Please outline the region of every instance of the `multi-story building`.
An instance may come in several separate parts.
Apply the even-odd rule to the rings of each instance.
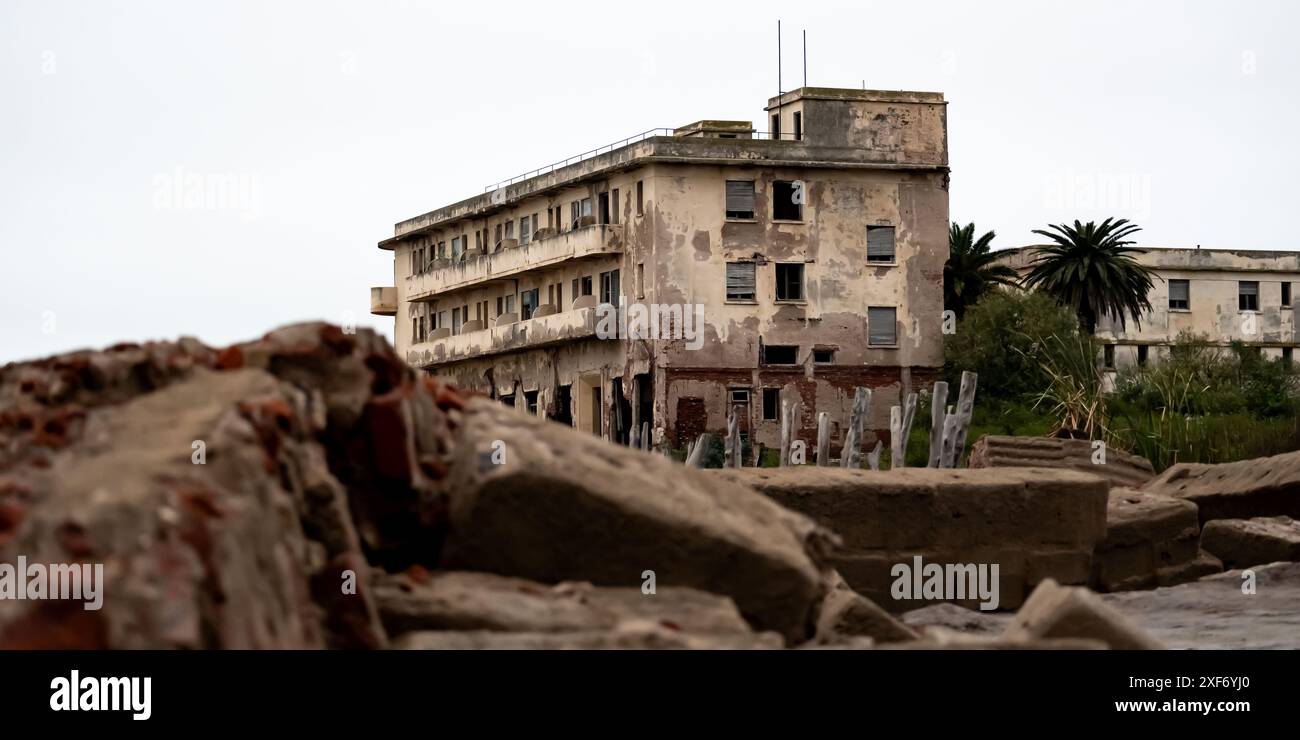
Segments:
[[[722,432],[730,407],[741,405],[740,428],[760,446],[778,443],[782,400],[801,404],[802,438],[812,441],[818,412],[828,412],[837,447],[858,385],[875,389],[870,429],[887,436],[890,405],[913,386],[934,379],[941,366],[942,271],[947,257],[948,187],[946,104],[938,93],[802,88],[767,101],[771,132],[757,133],[750,122],[706,120],[671,130],[658,130],[484,189],[482,194],[401,222],[379,248],[393,252],[395,286],[372,289],[372,313],[396,316],[396,348],[412,365],[577,427],[624,442],[647,421],[657,441],[679,446],[702,431]],[[612,320],[617,305],[627,313],[628,328]],[[643,317],[662,319],[647,329]]]
[[[1105,316],[1098,321],[1096,335],[1103,343],[1103,363],[1109,369],[1157,361],[1184,330],[1204,337],[1224,348],[1236,340],[1258,348],[1266,356],[1290,361],[1300,338],[1292,287],[1300,280],[1300,252],[1215,249],[1147,248],[1134,258],[1156,274],[1149,298],[1153,310],[1141,316],[1139,322],[1127,321],[1125,327]],[[1003,260],[1022,274],[1027,273],[1034,256],[1032,246],[1008,251]]]

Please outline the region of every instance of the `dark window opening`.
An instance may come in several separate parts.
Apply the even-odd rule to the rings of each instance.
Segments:
[[[798,346],[788,345],[764,345],[763,350],[763,363],[770,365],[793,365],[797,363]]]
[[[1290,307],[1292,303],[1291,290],[1291,282],[1283,282],[1281,285],[1281,306],[1286,307]]]
[[[562,385],[557,388],[554,411],[550,416],[551,420],[566,425],[572,426],[571,402],[572,398],[570,385]]]
[[[775,420],[780,418],[780,389],[774,388],[765,388],[763,391],[763,420]]]
[[[834,350],[830,349],[815,349],[813,353],[814,359],[814,363],[819,364],[832,364],[834,361]]]
[[[793,136],[794,140],[802,140],[802,116],[801,112],[794,112],[793,117],[793,125],[794,129]]]
[[[608,272],[604,272],[600,274],[600,302],[618,305],[620,294],[620,270],[613,270]]]
[[[581,296],[588,296],[593,295],[593,276],[585,276],[581,278]]]
[[[771,117],[771,135],[772,139],[779,140],[780,138],[780,119],[779,114],[773,114]]]
[[[1137,345],[1137,363],[1139,367],[1144,367],[1147,365],[1149,356],[1149,347],[1146,345]]]
[[[803,300],[802,288],[804,273],[804,264],[777,263],[776,268],[776,301],[796,301]]]
[[[1281,358],[1284,365],[1289,368],[1293,365],[1293,347],[1283,347],[1281,354]]]
[[[521,292],[521,312],[520,321],[531,319],[533,314],[539,303],[539,289],[536,288]]]
[[[608,193],[600,193],[598,197],[598,223],[602,224],[606,224],[610,223],[610,202]]]
[[[795,181],[775,181],[773,189],[773,216],[775,220],[801,221],[803,217],[802,210],[802,203],[804,195],[802,184]]]
[[[636,212],[639,217],[644,214],[643,205],[643,181],[637,181],[636,186]]]
[[[1111,344],[1108,344],[1103,346],[1103,366],[1107,369],[1115,367],[1115,345]]]
[[[530,415],[537,415],[539,392],[535,390],[533,391],[526,391],[524,395],[527,411]]]

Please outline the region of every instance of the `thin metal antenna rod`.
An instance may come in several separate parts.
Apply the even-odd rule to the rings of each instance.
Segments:
[[[806,28],[803,32],[803,86],[807,88],[807,53],[806,32]]]
[[[778,19],[778,98],[783,92],[783,83],[781,61],[781,21]]]

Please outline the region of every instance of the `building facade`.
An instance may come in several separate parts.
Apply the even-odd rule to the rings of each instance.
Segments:
[[[1214,249],[1184,249],[1148,248],[1134,258],[1155,273],[1150,299],[1152,311],[1141,316],[1140,324],[1130,320],[1124,328],[1106,316],[1099,319],[1096,334],[1103,343],[1103,362],[1109,369],[1142,364],[1159,360],[1183,331],[1203,336],[1216,345],[1226,347],[1236,340],[1258,348],[1265,356],[1290,361],[1300,340],[1293,290],[1300,277],[1300,252]],[[1004,261],[1023,274],[1029,271],[1033,247],[1009,250]]]
[[[741,431],[759,446],[779,443],[781,402],[800,403],[803,439],[815,438],[816,413],[828,412],[835,446],[842,438],[856,385],[875,389],[870,429],[887,436],[889,407],[914,385],[932,381],[942,366],[942,274],[947,255],[948,183],[946,105],[941,94],[804,88],[768,100],[768,133],[756,133],[750,122],[708,120],[647,135],[488,189],[483,194],[399,223],[379,248],[393,252],[395,285],[372,289],[372,313],[395,316],[396,347],[411,365],[580,429],[625,442],[647,422],[655,442],[680,447],[703,431],[724,432],[729,408],[739,404]]]

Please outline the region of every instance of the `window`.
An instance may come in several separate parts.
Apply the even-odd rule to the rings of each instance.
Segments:
[[[1103,366],[1106,368],[1114,368],[1115,364],[1115,345],[1111,344],[1106,344],[1103,348]]]
[[[498,244],[503,240],[502,231],[503,227],[501,223],[497,223],[495,226],[495,236],[494,243]]]
[[[776,388],[765,388],[762,390],[763,406],[763,420],[775,420],[780,418],[780,389]]]
[[[608,272],[604,272],[600,274],[600,302],[618,305],[620,292],[620,270],[613,270]]]
[[[749,389],[745,388],[733,388],[729,390],[729,404],[734,405],[738,404],[743,405],[748,405],[749,401]]]
[[[539,289],[535,288],[521,293],[521,320],[527,320],[532,318],[533,313],[539,304]]]
[[[755,299],[755,264],[751,262],[726,263],[726,300],[751,301]]]
[[[762,360],[763,364],[776,365],[792,365],[797,364],[798,347],[790,345],[764,345]]]
[[[728,180],[725,182],[726,204],[726,218],[733,219],[754,219],[754,181],[750,180],[746,181]]]
[[[779,114],[773,114],[771,117],[771,135],[772,139],[780,139],[780,119]]]
[[[868,307],[868,346],[875,346],[888,347],[897,345],[896,307]]]
[[[1283,282],[1281,285],[1281,307],[1290,307],[1292,303],[1291,294],[1291,282]]]
[[[1190,305],[1189,300],[1189,280],[1173,279],[1169,281],[1169,309],[1174,310],[1188,310]]]
[[[531,217],[525,216],[520,219],[520,244],[526,244],[530,243],[532,230],[531,228]]]
[[[773,191],[773,220],[802,221],[803,183],[798,181],[775,181]]]
[[[881,263],[895,263],[895,226],[867,226],[867,261]]]
[[[636,287],[638,299],[643,299],[645,296],[644,283],[644,263],[638,263],[636,266]]]
[[[458,335],[461,333],[462,319],[461,311],[458,309],[453,309],[451,313],[452,315],[452,322],[451,333],[454,335]]]
[[[460,237],[453,237],[452,242],[452,261],[460,261],[464,255],[465,249],[463,241]]]
[[[496,315],[498,317],[504,313],[504,296],[498,296],[496,300]]]
[[[1293,365],[1293,347],[1283,347],[1281,353],[1281,358],[1284,366],[1289,367]]]
[[[620,224],[620,202],[619,189],[612,189],[612,224]]]
[[[585,276],[581,278],[581,291],[583,296],[588,296],[593,295],[593,276]]]
[[[508,240],[514,238],[514,224],[513,220],[505,222],[505,238]]]
[[[637,181],[636,186],[636,212],[639,217],[644,214],[643,205],[643,181]]]
[[[555,283],[555,304],[557,312],[562,310],[563,306],[563,282]]]
[[[439,241],[437,249],[437,259],[446,259],[447,255],[446,242],[444,241]]]
[[[598,223],[603,225],[610,223],[610,206],[609,195],[607,192],[598,194]]]
[[[526,391],[524,393],[527,412],[532,415],[536,415],[538,403],[539,391],[533,390],[535,391]]]
[[[1144,367],[1147,365],[1149,356],[1149,347],[1146,345],[1137,345],[1137,363],[1139,367]]]
[[[506,313],[515,313],[515,297],[513,294],[505,296],[505,305]]]
[[[1239,310],[1244,311],[1259,311],[1259,285],[1257,281],[1241,281],[1239,284]]]
[[[776,267],[776,301],[803,301],[802,283],[803,284],[804,264],[778,263]]]
[[[814,363],[819,364],[834,364],[834,349],[814,349],[813,354]]]
[[[802,116],[801,112],[793,112],[793,138],[796,140],[802,140]]]

